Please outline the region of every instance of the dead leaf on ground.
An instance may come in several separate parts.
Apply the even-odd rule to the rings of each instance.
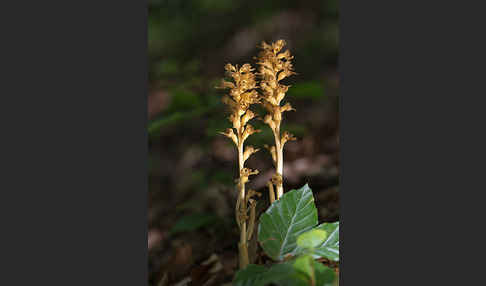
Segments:
[[[223,265],[220,260],[219,256],[213,253],[208,259],[204,261],[199,265],[195,267],[191,270],[191,279],[192,281],[191,286],[196,286],[211,285],[216,279],[217,274],[223,270]]]
[[[167,263],[163,266],[163,270],[169,272],[170,280],[173,281],[179,278],[183,275],[189,270],[193,263],[192,246],[189,244],[184,242],[180,243],[176,243],[175,249],[171,257]]]
[[[159,245],[161,241],[165,238],[165,233],[164,233],[157,229],[150,229],[148,233],[148,250],[150,250]]]

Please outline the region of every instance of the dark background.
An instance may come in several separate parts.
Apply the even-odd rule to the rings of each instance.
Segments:
[[[237,175],[237,156],[235,147],[229,139],[216,133],[231,126],[226,119],[228,113],[221,101],[224,91],[213,88],[224,75],[224,65],[229,62],[235,64],[251,63],[256,68],[254,57],[258,52],[257,45],[263,41],[272,42],[282,38],[288,42],[287,47],[295,57],[293,61],[297,74],[286,80],[291,86],[285,100],[291,103],[298,111],[285,113],[282,128],[295,134],[298,140],[286,144],[284,151],[284,190],[302,187],[307,181],[314,192],[319,212],[319,221],[335,221],[339,219],[339,75],[338,71],[339,21],[338,2],[334,0],[318,1],[230,1],[222,0],[174,1],[150,0],[149,4],[148,21],[149,91],[148,99],[149,132],[149,280],[154,286],[165,276],[173,283],[190,276],[201,263],[213,254],[218,255],[223,267],[211,285],[230,282],[236,268],[238,234],[233,211],[236,200],[234,181]],[[259,169],[260,174],[252,178],[249,186],[264,194],[259,204],[260,211],[268,206],[266,184],[273,172],[271,157],[262,144],[273,144],[273,136],[269,128],[254,119],[252,123],[264,131],[249,138],[247,143],[263,149],[247,161],[247,167]]]

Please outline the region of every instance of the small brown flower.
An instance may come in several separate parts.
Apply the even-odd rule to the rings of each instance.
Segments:
[[[281,141],[281,143],[282,147],[287,141],[291,141],[296,140],[296,137],[290,133],[286,131],[285,131],[282,136]]]
[[[246,148],[245,146],[244,156],[243,154],[244,160],[245,161],[253,154],[259,151],[261,149],[255,148],[252,146],[247,146]]]
[[[234,134],[233,129],[229,128],[224,132],[218,132],[223,135],[224,135],[229,138],[232,139],[233,142],[237,145],[238,145],[238,140],[236,135]]]

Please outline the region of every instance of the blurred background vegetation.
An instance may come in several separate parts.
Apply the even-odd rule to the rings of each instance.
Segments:
[[[236,263],[238,233],[234,219],[235,190],[234,181],[237,175],[237,158],[235,148],[227,138],[216,133],[231,126],[225,117],[229,114],[220,100],[224,92],[213,87],[224,75],[224,65],[229,62],[235,64],[250,63],[255,66],[254,56],[258,53],[257,45],[263,41],[272,42],[279,39],[285,39],[294,58],[296,74],[285,81],[291,86],[285,100],[290,102],[298,111],[285,114],[282,128],[296,135],[298,140],[287,144],[285,148],[284,189],[298,188],[308,182],[314,192],[319,210],[320,221],[336,221],[339,215],[339,134],[338,95],[339,85],[338,62],[339,31],[338,27],[339,15],[337,0],[280,1],[232,0],[149,0],[148,27],[149,90],[148,98],[149,168],[149,285],[160,285],[190,277],[193,285],[198,278],[193,275],[194,269],[213,254],[218,256],[223,267],[214,285],[221,285],[231,280]],[[259,204],[262,209],[267,207],[265,184],[273,171],[270,155],[264,148],[248,160],[247,167],[259,169],[261,174],[251,179],[250,186],[264,194]],[[257,121],[252,122],[264,132],[249,137],[249,143],[257,147],[274,142],[270,130]],[[263,110],[253,109],[263,115]]]

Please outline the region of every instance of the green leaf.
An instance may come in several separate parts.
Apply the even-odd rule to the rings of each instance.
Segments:
[[[178,220],[175,225],[171,228],[170,234],[174,234],[176,233],[192,231],[204,226],[206,226],[215,223],[218,219],[218,217],[210,214],[190,214],[192,215],[187,215]]]
[[[260,265],[250,264],[247,267],[237,272],[233,280],[233,285],[236,286],[250,286],[257,285],[262,278],[262,274],[266,273],[268,271],[266,267]]]
[[[323,230],[327,232],[328,236],[324,242],[319,245],[315,248],[315,258],[325,257],[326,258],[335,261],[339,261],[339,222],[332,223],[324,223],[316,227],[316,229]]]
[[[313,261],[314,267],[314,272],[316,280],[314,281],[316,281],[315,285],[318,286],[332,286],[336,284],[332,283],[337,279],[335,272],[331,269],[320,263],[316,261]]]
[[[268,285],[271,283],[276,284],[280,286],[307,286],[309,285],[307,276],[296,269],[291,263],[287,262],[287,263],[274,264],[267,272],[263,274],[258,282],[254,286],[263,286]]]
[[[279,264],[275,264],[269,268],[259,265],[250,264],[244,269],[238,271],[235,276],[233,283],[234,286],[263,286],[271,284],[276,284],[280,286],[308,286],[308,279],[306,275],[296,270],[291,263],[281,263]]]
[[[286,255],[291,254],[297,249],[297,237],[301,234],[308,231],[317,225],[317,211],[311,189],[306,185],[297,190],[292,190],[286,193],[278,200],[273,203],[261,217],[258,229],[258,240],[267,255],[276,260],[283,261]]]
[[[306,286],[311,285],[312,278],[316,282],[315,286],[331,286],[335,278],[334,271],[323,265],[313,260],[311,256],[301,256],[291,262],[275,264],[268,268],[260,265],[250,264],[244,269],[238,271],[235,276],[233,282],[233,286],[265,286],[271,284],[275,284],[281,286]]]
[[[314,229],[300,235],[297,239],[297,245],[302,248],[314,248],[320,245],[324,242],[327,237],[327,232],[324,230],[318,229]]]
[[[333,270],[314,260],[311,255],[303,255],[296,258],[293,264],[295,270],[305,275],[305,280],[307,281],[307,285],[331,286],[334,281],[336,276]]]
[[[312,256],[308,255],[303,255],[296,258],[293,264],[294,269],[295,269],[300,272],[305,274],[310,281],[315,281],[314,266],[313,261],[314,263]]]

